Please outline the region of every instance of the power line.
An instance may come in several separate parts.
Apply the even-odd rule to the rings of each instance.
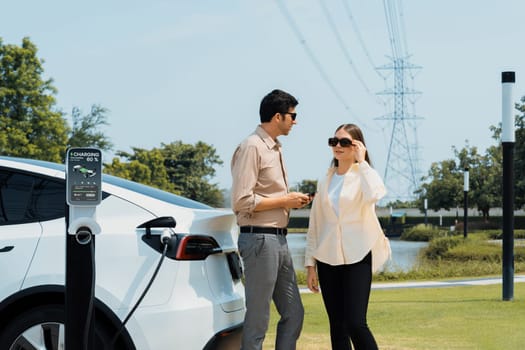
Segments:
[[[400,35],[402,39],[403,43],[404,51],[403,51],[405,55],[408,55],[408,46],[406,34],[405,24],[404,17],[403,8],[402,3],[398,11],[399,11],[400,29],[401,32]],[[398,0],[401,2],[402,2],[402,0]]]
[[[372,68],[375,70],[377,66],[376,65],[373,60],[366,46],[359,29],[357,24],[352,14],[352,12],[349,5],[347,0],[342,0],[343,5],[345,9],[345,12],[352,26],[354,32]]]
[[[338,44],[342,51],[348,63],[361,84],[367,93],[377,102],[381,103],[373,93],[370,90],[359,72],[356,68],[350,55],[346,47],[331,15],[326,5],[324,0],[319,0],[320,5],[334,35]]]
[[[307,43],[300,30],[287,9],[282,0],[275,0],[281,12],[285,18],[290,27],[305,51],[310,60],[332,92],[349,113],[352,117],[359,121],[362,125],[366,126],[366,123],[356,116],[356,114],[352,110],[330,79],[312,50]]]

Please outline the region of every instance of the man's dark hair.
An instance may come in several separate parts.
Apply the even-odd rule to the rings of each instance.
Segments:
[[[295,97],[286,92],[281,90],[275,89],[265,96],[262,100],[260,106],[260,119],[261,123],[269,122],[276,113],[283,113],[288,112],[290,108],[294,108],[299,104]]]

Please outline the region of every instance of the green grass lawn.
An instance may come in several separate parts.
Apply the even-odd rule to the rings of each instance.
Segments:
[[[514,301],[502,301],[502,285],[448,287],[442,288],[412,288],[388,290],[372,290],[368,316],[368,322],[381,350],[433,349],[473,349],[516,350],[525,349],[525,283],[514,283]],[[328,322],[320,294],[302,294],[305,311],[305,320],[303,330],[298,343],[298,350],[317,350],[330,349]],[[265,350],[274,349],[275,331],[278,315],[273,307],[268,333],[264,345]]]

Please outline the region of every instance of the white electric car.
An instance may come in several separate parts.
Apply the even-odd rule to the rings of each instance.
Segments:
[[[96,272],[95,293],[95,349],[104,349],[114,336],[150,281],[163,253],[159,237],[165,229],[154,223],[172,217],[176,222],[169,248],[158,273],[147,293],[123,329],[115,348],[128,350],[199,349],[239,349],[245,311],[243,286],[241,280],[242,271],[236,245],[238,230],[232,210],[216,209],[198,202],[113,176],[103,175],[102,200],[96,211],[96,218],[102,232],[96,236],[95,255]],[[64,349],[65,296],[66,204],[65,165],[33,160],[0,156],[0,349],[16,350],[43,349]]]

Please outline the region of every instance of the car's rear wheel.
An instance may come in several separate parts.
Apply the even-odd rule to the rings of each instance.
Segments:
[[[64,310],[63,305],[43,305],[31,309],[16,315],[0,333],[0,340],[1,348],[9,350],[64,350],[65,344]],[[112,335],[107,327],[99,327],[95,322],[94,343],[94,349],[105,349],[111,342]],[[121,344],[117,344],[113,349],[130,349]]]

